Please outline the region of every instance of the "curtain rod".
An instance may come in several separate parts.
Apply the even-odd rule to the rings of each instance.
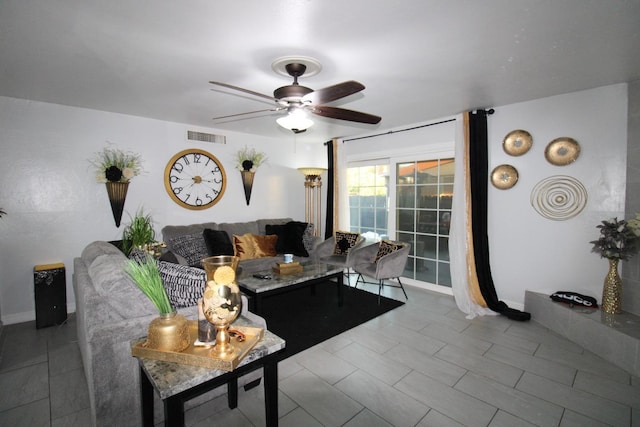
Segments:
[[[374,137],[393,134],[417,129],[446,123],[451,122],[457,120],[454,118],[445,120],[428,124],[413,127],[399,130],[391,130],[385,133],[382,133],[371,135],[366,136],[347,139],[342,140],[343,143],[348,141],[352,141]]]

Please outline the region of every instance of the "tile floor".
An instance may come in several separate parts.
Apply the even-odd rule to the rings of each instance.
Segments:
[[[545,426],[640,426],[640,380],[534,322],[519,323],[497,316],[467,320],[450,297],[408,287],[409,300],[406,305],[280,363],[279,408],[281,426],[346,426],[350,427],[401,426],[488,426],[492,427]],[[66,325],[36,330],[33,322],[4,327],[0,367],[0,426],[87,426],[89,413],[85,379],[75,338],[75,318],[71,316]],[[238,409],[228,410],[224,397],[199,405],[187,412],[186,421],[189,426],[225,425],[234,426],[260,426],[264,424],[262,386],[247,391],[240,390]],[[390,296],[400,298],[398,289],[385,289]]]

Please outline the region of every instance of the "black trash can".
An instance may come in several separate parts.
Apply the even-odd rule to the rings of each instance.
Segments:
[[[59,325],[63,323],[67,320],[66,289],[66,280],[65,267],[63,263],[57,263],[55,264],[36,265],[34,268],[34,286],[36,317],[36,328],[41,328],[54,325]]]

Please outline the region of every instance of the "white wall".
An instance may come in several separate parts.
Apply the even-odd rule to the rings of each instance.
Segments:
[[[498,297],[515,308],[523,308],[525,290],[533,290],[547,294],[559,290],[571,290],[593,296],[600,300],[602,284],[608,267],[607,262],[591,252],[589,241],[598,239],[598,231],[595,227],[603,220],[616,216],[623,218],[626,180],[627,84],[621,84],[494,108],[496,113],[488,117],[489,159],[489,171],[503,163],[512,164],[519,172],[519,182],[510,190],[499,190],[488,183],[488,208],[491,269]],[[345,143],[342,152],[351,160],[400,156],[410,152],[423,153],[452,146],[454,126],[451,122],[415,130]],[[588,202],[584,211],[576,217],[563,221],[553,221],[540,216],[533,208],[530,202],[531,191],[539,181],[554,175],[566,175],[579,179],[588,191]],[[551,140],[564,136],[573,137],[581,145],[581,154],[575,163],[562,167],[551,165],[544,157],[544,149]],[[532,134],[534,141],[532,148],[527,154],[517,157],[510,156],[502,149],[502,141],[509,132],[516,129],[525,129]],[[435,286],[444,292],[449,290]]]
[[[616,216],[623,218],[626,180],[627,84],[621,84],[495,108],[495,114],[488,117],[489,155],[489,171],[499,164],[512,164],[519,171],[519,182],[510,190],[499,190],[490,185],[488,197],[489,236],[492,273],[498,297],[507,302],[523,303],[525,290],[533,290],[546,294],[561,290],[570,290],[593,296],[600,300],[603,281],[608,267],[608,262],[592,252],[589,242],[598,238],[599,232],[595,227],[603,220]],[[539,181],[554,175],[567,175],[577,179],[587,188],[588,202],[584,211],[577,216],[565,221],[553,221],[540,216],[532,207],[530,201],[531,191]],[[545,160],[544,149],[551,140],[564,136],[572,137],[580,143],[581,152],[577,162],[566,166],[553,166]],[[516,129],[525,129],[532,134],[534,142],[531,150],[523,156],[515,157],[507,155],[502,148],[502,140],[507,133]]]
[[[33,295],[33,265],[62,262],[66,265],[67,283],[67,299],[69,311],[75,311],[75,303],[71,282],[73,259],[93,240],[120,240],[123,227],[140,206],[154,217],[158,236],[163,225],[197,223],[206,221],[229,222],[287,216],[304,221],[304,178],[296,168],[302,166],[326,166],[326,149],[320,140],[317,144],[294,143],[293,133],[290,139],[270,139],[136,117],[57,105],[0,97],[0,206],[9,214],[0,220],[0,310],[3,324],[9,324],[35,319],[35,307]],[[178,206],[167,195],[163,182],[164,169],[171,156],[185,148],[201,148],[215,155],[225,167],[228,182],[225,194],[215,206],[203,211],[191,211]],[[110,142],[122,149],[141,153],[146,173],[134,178],[130,184],[120,229],[115,226],[104,184],[96,183],[94,170],[87,160]],[[245,145],[265,152],[270,160],[256,172],[250,206],[246,206],[240,174],[235,168],[235,153]],[[187,129],[226,135],[226,145],[186,141]]]

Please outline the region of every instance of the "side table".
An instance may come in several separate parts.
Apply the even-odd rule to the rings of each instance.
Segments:
[[[141,394],[143,426],[154,427],[154,390],[158,393],[164,404],[165,426],[184,426],[184,402],[222,385],[227,384],[229,407],[232,409],[237,407],[237,378],[256,369],[263,368],[263,381],[264,385],[266,426],[278,426],[278,361],[279,353],[285,348],[285,340],[265,329],[263,338],[240,363],[236,369],[230,372],[176,363],[144,358],[138,358],[140,369]]]

